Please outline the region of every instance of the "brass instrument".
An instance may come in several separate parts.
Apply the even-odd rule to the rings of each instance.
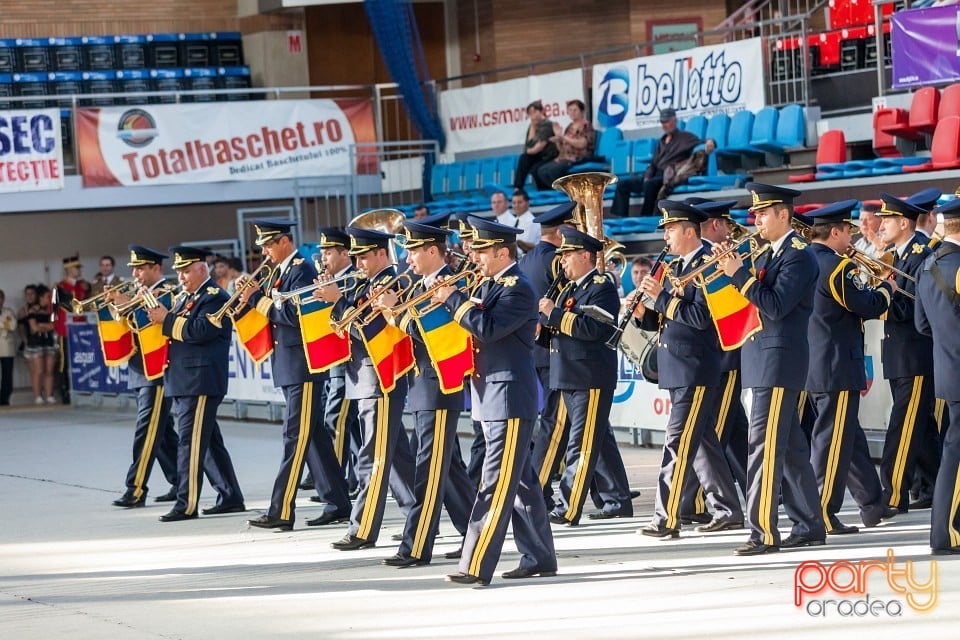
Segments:
[[[155,308],[160,305],[156,295],[163,295],[174,292],[179,285],[167,284],[158,288],[156,294],[146,288],[141,288],[133,298],[125,303],[118,305],[111,303],[108,304],[111,315],[115,321],[119,321],[124,317],[141,308]]]
[[[395,276],[378,288],[376,292],[370,294],[364,302],[345,313],[343,317],[338,320],[331,319],[330,325],[338,336],[342,336],[355,321],[361,326],[365,326],[381,312],[377,311],[371,313],[361,320],[361,316],[366,312],[379,297],[405,280],[406,284],[403,289],[409,288],[413,281],[409,273],[403,272]]]
[[[435,292],[441,288],[463,280],[465,282],[455,285],[457,289],[466,292],[473,288],[483,277],[480,265],[475,265],[444,280],[439,280],[426,289],[389,309],[391,313],[395,318],[408,311],[416,315],[425,315],[438,308],[437,304],[429,305],[421,310],[416,308],[419,304],[432,298]]]
[[[864,273],[870,286],[875,287],[889,278],[890,274],[898,274],[913,283],[917,282],[914,277],[892,266],[893,255],[891,251],[884,252],[879,258],[874,258],[850,245],[842,254],[853,261]],[[898,287],[897,292],[911,299],[915,299],[914,295]]]
[[[617,177],[612,174],[600,172],[586,172],[567,175],[554,181],[552,187],[567,194],[578,206],[574,213],[576,227],[605,244],[602,255],[598,255],[596,268],[600,274],[604,273],[606,262],[622,260],[621,276],[628,262],[622,252],[623,246],[605,237],[603,229],[603,193],[607,187],[617,182]]]
[[[333,279],[323,281],[318,284],[312,284],[287,292],[272,291],[271,298],[276,309],[281,309],[284,302],[291,300],[298,306],[305,303],[299,299],[301,295],[311,293],[317,289],[332,284],[337,284],[342,292],[357,287],[360,282],[364,281],[367,277],[361,272],[348,273]],[[352,281],[352,284],[343,284],[341,287],[340,283],[347,283]]]
[[[813,230],[812,226],[803,220],[799,219],[797,215],[791,215],[791,225],[793,229],[801,238],[808,243],[811,242]]]
[[[615,349],[619,346],[623,336],[623,332],[637,308],[642,303],[642,299],[645,294],[638,289],[631,304],[627,307],[616,328],[616,331],[606,343],[609,348]],[[665,246],[654,262],[649,273],[655,274],[658,268],[662,263],[670,247]]]
[[[206,317],[216,328],[221,328],[224,315],[230,317],[232,321],[242,309],[243,305],[236,304],[239,300],[242,294],[248,289],[254,287],[260,287],[265,280],[269,277],[271,270],[269,260],[265,260],[251,275],[236,286],[236,290],[218,311],[214,313],[207,313]]]
[[[131,287],[136,287],[137,283],[134,279],[110,286],[105,286],[103,291],[100,294],[81,300],[74,299],[70,301],[71,309],[75,315],[81,315],[89,311],[96,311],[102,308],[107,304],[106,295],[114,293],[127,293]]]
[[[702,264],[682,276],[667,275],[674,289],[681,289],[692,282],[698,284],[697,278],[717,264],[719,260],[726,258],[739,253],[738,249],[745,244],[750,244],[751,248],[747,256],[754,260],[767,246],[760,247],[757,243],[760,231],[754,231],[744,236],[719,253],[714,255]],[[703,279],[705,283],[711,282],[720,277],[721,272],[718,270]]]
[[[365,229],[378,231],[396,236],[403,227],[404,214],[396,209],[385,208],[364,212],[351,219],[348,226]],[[388,251],[391,263],[397,266],[398,262],[394,241],[391,241],[388,246]]]

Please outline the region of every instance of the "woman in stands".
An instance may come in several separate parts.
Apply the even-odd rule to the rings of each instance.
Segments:
[[[28,322],[26,346],[24,352],[28,365],[32,389],[35,394],[35,404],[43,404],[45,400],[49,404],[54,404],[56,400],[53,395],[54,367],[58,350],[54,325],[51,320],[52,306],[52,291],[44,285],[37,285],[38,302],[29,307],[26,317]]]
[[[595,142],[595,132],[585,113],[585,104],[579,100],[572,100],[567,103],[567,113],[571,121],[562,135],[555,139],[560,151],[559,156],[553,160],[542,164],[533,172],[534,180],[539,190],[551,190],[554,180],[569,173],[570,167],[577,163],[582,162],[593,155]]]
[[[518,190],[523,188],[529,174],[535,171],[542,164],[556,158],[559,152],[554,140],[559,139],[562,132],[560,125],[546,118],[542,102],[538,100],[529,104],[526,110],[530,122],[526,135],[524,151],[519,156],[515,173],[514,188]]]

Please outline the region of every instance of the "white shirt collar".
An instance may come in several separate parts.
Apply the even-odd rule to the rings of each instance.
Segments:
[[[517,226],[518,218],[509,210],[497,216],[496,221],[500,224],[508,226]]]
[[[335,274],[334,273],[334,277],[339,277],[347,273],[353,266],[352,264],[347,264],[347,266],[346,266]]]
[[[503,275],[513,267],[517,262],[513,261],[505,268],[496,274],[492,279],[495,281],[499,280]]]
[[[422,278],[422,283],[424,288],[428,288],[433,285],[436,281],[439,274],[443,269],[447,265],[441,265],[441,267],[432,273],[427,275]]]
[[[787,240],[789,238],[794,235],[794,231],[788,231],[786,234],[776,241],[771,243],[771,255],[775,257]]]
[[[278,268],[277,273],[281,273],[285,270],[292,260],[297,254],[297,251],[294,251],[289,255],[279,264]]]
[[[580,278],[576,280],[576,286],[578,287],[591,276],[597,271],[595,267],[585,274]]]
[[[909,245],[912,238],[910,238],[902,245],[898,245],[894,248],[899,258],[903,259],[905,255],[907,246]]]
[[[688,253],[681,257],[683,261],[684,267],[689,266],[692,262],[696,254],[702,249],[702,245],[696,247],[693,251]]]
[[[917,227],[915,231],[921,234],[928,239],[932,236],[931,235],[923,229]]]

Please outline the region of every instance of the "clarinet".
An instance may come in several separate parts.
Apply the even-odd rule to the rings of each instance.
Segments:
[[[555,263],[557,272],[553,280],[549,286],[543,297],[555,301],[561,291],[563,284],[566,279],[562,268],[559,263]],[[535,343],[545,348],[549,348],[552,331],[549,327],[542,326],[538,324],[538,332],[536,336]]]
[[[607,342],[606,345],[610,348],[615,350],[618,347],[624,331],[628,322],[629,322],[637,308],[642,303],[643,294],[638,292],[634,299],[616,328],[615,332]],[[668,251],[668,247],[666,245],[657,257],[651,269],[651,274],[655,274],[662,263]]]

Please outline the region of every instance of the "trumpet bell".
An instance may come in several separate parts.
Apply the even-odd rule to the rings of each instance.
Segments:
[[[603,193],[607,187],[617,182],[617,176],[609,173],[599,172],[585,172],[564,176],[554,181],[552,187],[565,193],[578,205],[575,211],[575,224],[582,231],[606,244],[603,228]],[[606,256],[597,256],[597,269],[601,274],[605,271]]]

